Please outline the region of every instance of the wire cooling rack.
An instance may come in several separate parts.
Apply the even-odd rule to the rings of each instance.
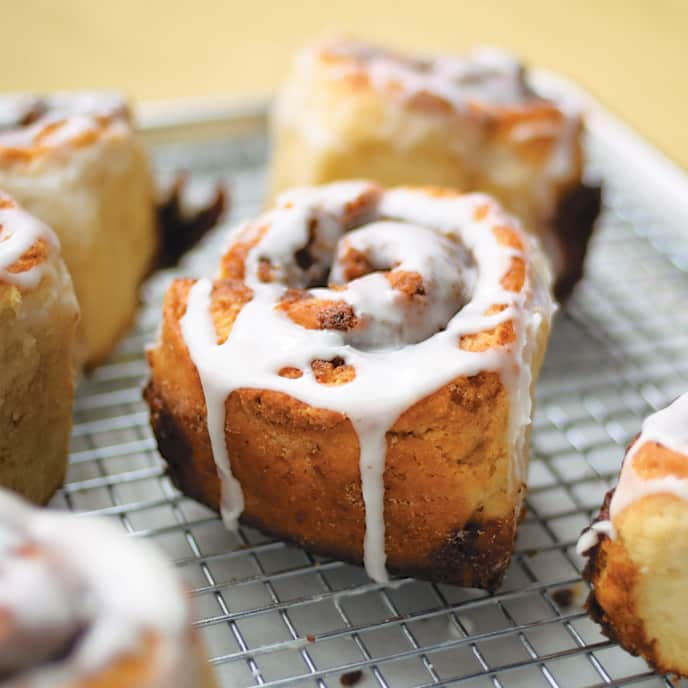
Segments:
[[[142,349],[154,336],[162,293],[174,274],[200,275],[214,272],[224,238],[218,229],[174,272],[158,273],[146,287],[139,322],[111,359],[81,384],[76,402],[71,461],[67,483],[54,502],[60,507],[117,518],[130,534],[151,540],[171,557],[193,590],[197,622],[222,686],[360,685],[398,688],[455,685],[476,687],[551,686],[672,685],[602,636],[581,608],[588,590],[580,580],[581,562],[574,544],[617,473],[624,446],[638,429],[641,418],[688,388],[688,245],[678,228],[660,218],[673,199],[659,194],[653,211],[629,182],[631,171],[641,166],[650,184],[669,184],[657,160],[641,159],[642,147],[624,146],[624,130],[593,124],[590,145],[591,170],[605,181],[605,209],[591,249],[586,275],[565,312],[559,313],[537,393],[527,517],[520,529],[513,562],[501,590],[495,594],[403,579],[386,586],[369,582],[361,568],[317,557],[243,527],[236,535],[226,531],[215,514],[177,493],[166,476],[151,433],[140,391],[147,372]],[[233,206],[230,222],[256,213],[263,199],[267,150],[264,118],[260,109],[251,117],[212,116],[184,128],[176,119],[153,131],[155,162],[162,175],[183,166],[200,186],[221,177],[231,179]],[[610,151],[610,141],[622,142]]]

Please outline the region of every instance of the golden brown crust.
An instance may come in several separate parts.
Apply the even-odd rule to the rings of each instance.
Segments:
[[[665,672],[672,671],[667,667],[662,668],[655,651],[656,640],[648,638],[642,619],[638,613],[633,592],[637,575],[637,568],[628,558],[622,545],[606,538],[596,548],[589,561],[585,578],[595,586],[584,606],[593,620],[599,624],[604,635],[621,646],[635,656],[641,656],[656,669]]]
[[[593,586],[586,602],[585,607],[593,620],[599,624],[604,635],[621,646],[635,656],[642,656],[653,668],[664,673],[674,671],[671,667],[663,666],[656,652],[656,639],[648,637],[645,626],[637,608],[636,591],[638,568],[629,558],[623,544],[602,535],[599,542],[588,553],[589,558],[583,573],[583,578]],[[602,509],[596,521],[609,519],[609,507],[615,490],[610,490],[606,494]]]
[[[281,539],[293,541],[317,553],[361,564],[364,521],[355,433],[349,421],[337,413],[309,407],[280,393],[243,390],[233,393],[226,407],[232,426],[227,435],[233,470],[244,490],[246,502],[242,521]],[[498,519],[489,516],[499,498],[496,494],[482,502],[469,494],[472,480],[489,483],[489,475],[498,469],[498,456],[491,465],[484,462],[479,429],[474,435],[473,446],[460,457],[440,459],[440,449],[420,457],[416,449],[435,428],[412,432],[405,416],[433,413],[413,408],[388,432],[385,511],[388,566],[391,571],[437,581],[492,590],[498,588],[511,558],[515,529],[513,511]],[[189,418],[180,418],[153,381],[145,390],[155,434],[174,484],[186,494],[217,510],[219,503],[219,483],[201,412]],[[486,417],[484,395],[505,395],[501,384],[482,375],[456,381],[428,400],[431,408],[452,403],[457,406],[455,417],[476,418],[485,433],[495,421]],[[450,484],[443,491],[434,483],[442,473]],[[247,438],[260,439],[260,433],[271,433],[255,449]],[[423,493],[424,483],[432,474],[432,489]],[[463,476],[460,490],[455,483]]]
[[[685,510],[681,500],[670,494],[659,494],[646,497],[626,508],[614,521],[616,532],[614,539],[600,533],[598,543],[587,552],[588,560],[582,577],[593,585],[585,606],[592,619],[600,625],[603,634],[632,654],[640,656],[659,672],[688,676],[688,665],[685,660],[685,638],[666,610],[676,606],[682,610],[680,599],[661,599],[671,594],[665,584],[667,577],[679,586],[682,573],[684,540],[675,521],[666,513],[673,507]],[[673,472],[672,466],[679,466],[680,475],[685,474],[686,458],[653,442],[641,446],[633,457],[634,466],[648,479],[667,476]],[[595,522],[610,520],[610,506],[615,490],[608,491]],[[657,538],[658,546],[637,548],[639,540],[644,544]],[[653,529],[658,523],[669,532],[663,535]],[[639,561],[638,552],[652,555]],[[659,520],[648,524],[649,513]],[[629,451],[636,440],[629,445]]]
[[[468,378],[459,378],[406,411],[388,433],[385,512],[389,569],[458,584],[494,588],[499,584],[509,562],[515,531],[513,502],[501,491],[508,460],[502,429],[506,426],[508,411],[506,392],[496,373],[484,373]],[[364,509],[361,495],[357,437],[349,420],[337,412],[313,408],[282,393],[241,388],[231,394],[226,404],[226,436],[233,472],[243,487],[245,499],[244,520],[282,538],[293,540],[317,552],[360,563],[364,530]],[[153,376],[145,392],[161,454],[166,458],[172,480],[186,494],[217,510],[219,502],[219,483],[206,428],[205,405],[198,375],[189,357],[179,326],[191,280],[175,282],[165,300],[161,346],[149,355]]]
[[[389,568],[450,583],[496,588],[509,562],[515,529],[513,501],[504,491],[505,473],[509,468],[503,431],[509,412],[506,392],[496,373],[482,373],[473,377],[456,379],[403,413],[387,435],[385,518]],[[357,436],[349,420],[337,412],[313,408],[282,393],[241,388],[231,394],[226,404],[226,437],[233,470],[245,493],[245,521],[318,552],[360,562],[364,530],[364,510],[361,494]],[[172,479],[185,493],[217,510],[219,501],[219,483],[207,432],[204,400],[196,369],[190,359],[179,326],[192,280],[175,281],[165,298],[161,346],[148,354],[153,377],[145,392],[161,454],[166,458]]]

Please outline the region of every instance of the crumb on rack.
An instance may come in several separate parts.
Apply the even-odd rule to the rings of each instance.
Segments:
[[[357,685],[361,680],[364,673],[360,670],[354,670],[356,671],[346,672],[340,676],[340,685],[348,687]]]
[[[574,591],[570,588],[560,588],[562,589],[555,590],[552,594],[552,598],[559,607],[563,609],[567,609],[571,607],[573,602],[574,596]]]
[[[579,583],[568,587],[558,589],[552,592],[551,596],[554,602],[563,610],[571,608],[580,597],[584,587]]]

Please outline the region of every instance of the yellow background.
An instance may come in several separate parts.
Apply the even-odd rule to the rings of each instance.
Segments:
[[[325,31],[338,31],[411,48],[460,50],[476,43],[490,43],[510,49],[534,64],[557,70],[577,80],[678,162],[688,167],[688,0],[589,0],[585,1],[529,0],[511,2],[492,0],[351,0],[339,3],[332,0],[291,0],[287,2],[222,2],[207,0],[0,0],[2,31],[0,43],[0,87],[4,90],[42,90],[60,88],[121,88],[140,101],[207,95],[235,96],[241,98],[266,95],[278,85],[295,48]]]

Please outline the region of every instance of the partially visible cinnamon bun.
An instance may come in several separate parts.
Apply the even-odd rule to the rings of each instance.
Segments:
[[[582,117],[571,106],[555,103],[539,95],[529,85],[524,67],[512,56],[493,49],[481,49],[463,56],[413,57],[349,40],[325,40],[307,48],[299,55],[275,106],[273,121],[274,149],[271,178],[275,192],[294,186],[352,178],[369,178],[384,184],[435,184],[467,191],[477,190],[490,193],[523,219],[525,228],[541,237],[553,264],[557,296],[565,297],[582,274],[585,251],[600,204],[599,190],[583,185]]]
[[[578,545],[579,553],[589,558],[583,575],[594,586],[586,605],[590,614],[601,626],[604,633],[630,652],[641,656],[659,671],[688,677],[688,619],[686,615],[688,572],[688,393],[664,409],[650,416],[644,421],[641,433],[633,442],[626,453],[617,486],[608,493],[597,520],[581,535]]]
[[[179,688],[215,688],[216,684],[196,632],[191,627],[190,603],[186,591],[169,564],[149,544],[128,538],[109,522],[52,511],[35,509],[0,489],[0,684],[6,688]]]
[[[229,527],[239,519],[318,552],[365,564],[370,577],[385,581],[389,570],[429,579],[492,589],[499,585],[508,565],[525,489],[532,387],[545,350],[552,310],[548,271],[537,246],[491,198],[478,194],[461,195],[441,188],[383,188],[367,182],[351,182],[289,191],[278,198],[275,209],[244,224],[233,233],[216,279],[176,280],[166,294],[160,340],[148,351],[152,375],[146,394],[159,447],[175,483],[187,494],[221,511]]]
[[[154,184],[146,153],[133,128],[128,107],[119,95],[105,93],[57,94],[43,98],[19,95],[0,96],[0,186],[56,232],[61,242],[64,259],[71,273],[82,314],[79,337],[78,359],[88,367],[103,361],[131,322],[138,303],[138,289],[143,278],[151,267],[158,248]]]
[[[0,192],[0,485],[9,488],[38,503],[45,503],[63,482],[67,464],[73,395],[73,370],[72,363],[78,317],[78,309],[71,280],[60,255],[59,240],[47,226],[17,205],[10,197]]]

